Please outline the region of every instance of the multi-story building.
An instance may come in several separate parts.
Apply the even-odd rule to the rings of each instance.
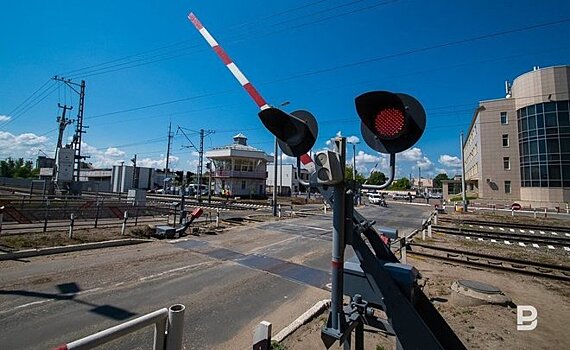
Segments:
[[[273,159],[263,151],[247,145],[247,137],[240,133],[233,137],[234,142],[230,145],[222,147],[214,148],[205,153],[206,157],[212,161],[214,165],[214,171],[211,173],[214,180],[214,193],[220,194],[229,192],[232,196],[266,196],[267,162]]]
[[[297,168],[291,164],[282,164],[277,166],[277,195],[288,196],[297,193],[306,191],[306,187],[300,184],[299,178],[297,172]],[[273,193],[274,186],[273,182],[274,178],[274,169],[275,171],[274,163],[270,163],[267,168],[268,174],[266,185],[269,192]],[[308,182],[309,178],[309,174],[307,170],[301,168],[301,180]]]
[[[570,201],[570,125],[569,112],[570,66],[557,66],[544,68],[536,68],[514,79],[512,85],[506,82],[507,96],[501,99],[481,101],[474,114],[470,128],[463,146],[467,191],[477,195],[481,199],[504,201],[517,201],[533,205],[555,205]]]

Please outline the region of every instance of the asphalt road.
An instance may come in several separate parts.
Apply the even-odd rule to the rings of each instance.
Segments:
[[[0,338],[4,349],[46,349],[83,337],[137,316],[177,303],[186,305],[184,333],[186,349],[250,348],[253,327],[262,320],[270,320],[276,333],[319,300],[330,297],[326,286],[329,281],[332,215],[331,211],[326,215],[313,215],[308,217],[261,223],[234,228],[218,235],[195,237],[174,241],[159,241],[141,245],[31,258],[27,260],[0,262]],[[374,220],[381,226],[394,226],[408,232],[418,227],[431,208],[395,203],[388,208],[369,206],[360,209],[361,213]],[[105,347],[120,349],[149,349],[154,331],[149,328],[126,336]]]

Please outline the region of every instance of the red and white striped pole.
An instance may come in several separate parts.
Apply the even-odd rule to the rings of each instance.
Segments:
[[[188,14],[188,18],[216,53],[233,75],[254,101],[258,107],[262,110],[269,108],[269,105],[261,95],[249,81],[229,56],[208,31],[202,24],[196,16],[192,12]],[[304,154],[299,158],[307,170],[311,173],[315,171],[315,165],[311,158],[308,154]]]

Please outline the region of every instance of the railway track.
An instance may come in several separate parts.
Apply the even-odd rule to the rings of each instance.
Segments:
[[[492,241],[502,240],[507,242],[514,241],[531,244],[534,244],[536,248],[541,244],[547,246],[555,246],[569,248],[564,250],[570,251],[570,236],[559,236],[535,233],[535,234],[518,233],[505,231],[490,231],[485,229],[443,226],[439,225],[435,225],[431,228],[436,232],[458,236],[471,237],[491,240]]]
[[[536,262],[525,260],[498,256],[449,248],[417,243],[409,243],[410,249],[407,250],[407,254],[440,260],[445,262],[498,270],[517,273],[539,277],[570,282],[570,266],[565,266]]]
[[[447,218],[444,216],[440,216],[437,221],[443,223],[448,223],[456,225],[479,227],[492,227],[493,229],[497,229],[501,227],[505,229],[523,229],[523,231],[538,231],[536,232],[545,231],[554,232],[562,234],[566,233],[570,234],[570,227],[559,226],[555,225],[542,225],[521,223],[509,222],[498,222],[475,220],[471,220],[457,219]]]

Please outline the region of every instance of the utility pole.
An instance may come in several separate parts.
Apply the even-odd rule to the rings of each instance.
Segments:
[[[53,169],[52,174],[52,182],[55,181],[56,176],[57,172],[57,162],[59,150],[62,146],[63,135],[67,125],[71,124],[74,120],[66,119],[66,110],[72,110],[72,106],[62,105],[58,103],[58,107],[63,109],[61,117],[57,116],[58,127],[59,129],[58,138],[55,151],[55,160]]]
[[[352,168],[353,174],[353,180],[356,181],[356,174],[357,176],[356,167],[356,158],[355,160],[356,154],[356,145],[360,143],[359,141],[357,142],[348,142],[352,144],[353,148],[353,170]]]
[[[79,84],[71,81],[73,80],[57,76],[53,76],[53,80],[62,82],[79,95],[78,110],[76,121],[76,127],[71,146],[74,150],[73,182],[78,187],[73,187],[70,189],[78,194],[80,191],[80,187],[78,184],[80,180],[81,166],[81,161],[89,157],[81,155],[82,134],[86,133],[85,129],[89,127],[83,125],[85,94],[86,85],[84,79]],[[78,86],[79,92],[77,89]]]
[[[166,177],[168,177],[169,167],[169,161],[171,144],[171,140],[173,136],[172,132],[171,131],[171,123],[169,123],[169,125],[167,137],[168,139],[167,144],[166,163],[165,169]]]
[[[465,176],[465,165],[464,161],[463,142],[463,132],[461,132],[460,137],[460,150],[461,154],[462,174],[462,182],[461,180],[462,188],[462,194],[463,208],[463,212],[467,212],[466,188],[465,181],[466,181]]]
[[[199,154],[197,174],[198,176],[197,183],[198,181],[198,194],[197,192],[198,201],[201,202],[201,185],[202,181],[203,163],[203,154],[204,152],[203,147],[203,143],[204,137],[216,132],[213,130],[208,130],[200,129],[198,133],[199,133],[200,140],[199,149],[194,145],[186,133],[184,132],[185,128],[178,126],[177,132],[181,131],[182,133],[190,143],[190,146],[183,146],[185,147],[194,148]]]
[[[421,195],[422,191],[421,191],[422,189],[421,172],[421,168],[419,165],[418,168],[418,190],[420,191],[418,191]]]
[[[135,153],[134,158],[131,159],[131,160],[133,164],[133,171],[132,180],[132,184],[131,188],[138,188],[137,163],[137,156]]]

